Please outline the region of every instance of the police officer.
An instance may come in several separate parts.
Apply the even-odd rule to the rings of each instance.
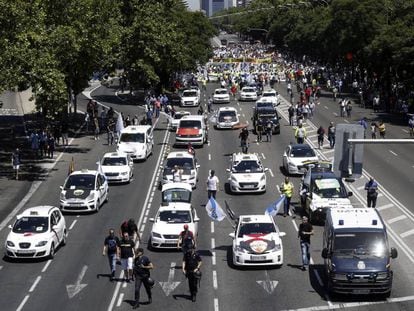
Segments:
[[[191,296],[191,299],[194,303],[196,300],[197,288],[197,284],[201,276],[200,268],[202,263],[201,258],[194,248],[190,248],[185,254],[183,259],[182,270],[188,280],[189,288]]]
[[[150,270],[154,268],[152,263],[147,256],[143,256],[144,252],[143,248],[137,248],[137,255],[134,262],[135,287],[135,302],[133,308],[135,309],[140,306],[140,292],[141,286],[143,283],[148,297],[148,304],[152,303],[152,298],[151,287],[154,285],[152,280],[150,278]]]
[[[376,207],[376,203],[378,194],[378,184],[374,181],[375,180],[371,177],[369,181],[365,184],[365,189],[367,192],[367,206],[370,207],[372,206],[374,208]]]

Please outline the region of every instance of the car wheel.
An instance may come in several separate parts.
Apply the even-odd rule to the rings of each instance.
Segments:
[[[55,255],[55,248],[54,243],[52,243],[50,249],[49,255],[49,259],[53,259]]]
[[[62,246],[65,246],[67,242],[67,231],[65,227],[61,243]]]
[[[98,212],[100,208],[101,202],[100,204],[100,200],[98,200],[96,204],[95,211]]]

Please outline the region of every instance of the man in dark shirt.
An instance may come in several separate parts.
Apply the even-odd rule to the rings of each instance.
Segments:
[[[177,243],[177,248],[181,248],[184,254],[190,249],[196,247],[194,237],[193,231],[189,230],[189,227],[186,223],[184,226],[184,230],[179,234],[179,237]]]
[[[134,251],[135,244],[134,241],[130,238],[128,233],[124,232],[121,240],[119,245],[120,251],[120,256],[122,268],[124,269],[125,273],[125,281],[128,282],[132,279]]]
[[[306,271],[308,264],[309,266],[310,256],[310,237],[314,234],[313,230],[313,226],[308,222],[308,218],[305,216],[302,217],[302,222],[299,226],[298,235],[299,240],[300,238],[300,242],[302,257],[302,271]]]
[[[139,307],[140,295],[140,288],[143,283],[148,297],[148,303],[152,303],[152,297],[151,288],[153,284],[151,286],[150,279],[150,270],[153,269],[153,265],[149,258],[143,255],[144,251],[143,248],[137,248],[137,255],[134,262],[135,287],[135,303],[133,307],[135,309]]]
[[[197,283],[201,275],[200,269],[202,262],[201,258],[194,248],[192,248],[186,252],[183,259],[182,270],[188,279],[188,282],[192,301],[194,302],[196,301],[197,287]]]
[[[378,184],[374,181],[375,180],[371,177],[369,181],[365,184],[365,189],[367,192],[367,206],[375,208],[378,194]]]
[[[110,228],[109,233],[109,235],[105,238],[104,243],[103,251],[102,254],[103,256],[107,255],[111,272],[111,275],[110,280],[113,281],[115,276],[116,268],[116,262],[119,251],[119,249],[118,245],[120,244],[120,240],[119,239],[115,234],[114,230]]]

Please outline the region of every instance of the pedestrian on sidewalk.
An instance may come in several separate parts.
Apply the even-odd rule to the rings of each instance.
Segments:
[[[348,100],[346,106],[346,113],[348,118],[352,117],[351,116],[352,109],[352,105],[351,100]]]
[[[68,145],[68,137],[69,127],[68,123],[66,119],[64,119],[61,124],[61,131],[62,141],[62,145]]]
[[[324,140],[325,130],[321,124],[317,131],[318,139],[318,147],[319,149],[323,149],[323,144]]]
[[[15,179],[18,180],[19,178],[19,171],[21,163],[21,158],[20,151],[17,147],[14,152],[12,154],[11,158],[13,169],[15,173]]]
[[[371,125],[371,137],[372,139],[376,139],[377,138],[377,134],[376,134],[378,126],[377,125],[375,122],[372,122]]]
[[[380,121],[378,127],[379,132],[380,136],[380,138],[381,138],[385,139],[386,129],[385,125],[383,121]]]
[[[302,218],[302,222],[299,226],[298,233],[298,238],[300,239],[300,243],[302,258],[302,270],[306,272],[308,265],[309,267],[310,259],[310,246],[311,242],[310,237],[314,234],[313,227],[308,221],[308,217],[304,216]]]
[[[40,157],[42,158],[47,156],[47,134],[45,130],[42,130],[39,136],[39,141]]]
[[[95,116],[93,120],[94,120],[94,140],[99,140],[99,131],[100,133],[99,125],[99,121],[97,116]]]
[[[366,131],[368,127],[367,119],[366,117],[362,117],[364,118],[360,119],[359,123],[364,129],[364,140],[366,137]]]
[[[330,124],[328,128],[328,139],[330,143],[330,147],[331,149],[334,148],[335,142],[335,135],[336,129],[333,122],[330,122]]]
[[[143,283],[148,297],[148,304],[152,304],[152,294],[151,290],[154,285],[154,281],[150,277],[150,272],[154,267],[152,263],[148,257],[144,255],[144,248],[137,248],[137,255],[134,261],[134,266],[135,286],[134,295],[135,301],[133,306],[134,310],[140,306],[140,290]]]
[[[340,110],[340,117],[345,117],[346,107],[346,103],[345,99],[342,99],[340,102],[339,106]]]
[[[365,189],[367,192],[367,207],[371,207],[375,208],[378,194],[378,185],[372,177],[371,177],[369,181],[365,184]]]
[[[102,131],[103,130],[106,128],[107,119],[107,115],[106,108],[104,107],[102,107],[102,110],[100,116],[100,122],[99,127]]]
[[[288,109],[289,119],[289,125],[292,126],[294,125],[294,121],[295,109],[293,105],[294,104],[291,104]]]
[[[109,119],[107,127],[107,141],[108,145],[113,145],[114,141],[115,123],[115,122],[112,118],[110,119]]]
[[[48,134],[47,141],[47,156],[52,159],[53,159],[55,147],[55,141],[54,137],[50,134]]]
[[[285,177],[284,183],[281,184],[280,189],[281,193],[285,195],[284,206],[284,215],[282,216],[286,217],[289,214],[290,204],[294,189],[294,187],[293,183],[290,182],[289,177]]]
[[[217,176],[215,176],[215,170],[210,170],[210,174],[208,177],[206,182],[207,184],[208,199],[210,199],[212,196],[215,200],[216,198],[216,194],[218,190],[219,186],[219,180]]]
[[[89,133],[90,129],[90,114],[88,113],[85,114],[85,118],[84,120],[86,129],[86,133]]]
[[[103,256],[107,255],[111,274],[110,279],[111,283],[114,280],[116,271],[116,264],[117,260],[119,257],[120,251],[119,247],[120,241],[119,239],[115,234],[114,228],[109,230],[109,235],[105,238],[104,243],[102,254]]]
[[[39,158],[39,154],[40,142],[39,136],[37,132],[38,131],[35,131],[31,133],[30,138],[31,147],[33,154],[33,155],[36,159]]]

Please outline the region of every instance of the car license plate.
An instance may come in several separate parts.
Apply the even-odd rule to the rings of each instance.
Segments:
[[[369,294],[370,292],[370,290],[368,289],[355,289],[357,290],[353,290],[352,293],[355,294]]]
[[[32,250],[18,250],[17,252],[22,254],[33,253],[35,252]]]
[[[82,202],[77,202],[75,203],[68,203],[73,206],[78,206],[82,205]]]
[[[259,261],[266,260],[266,256],[250,256],[251,261]]]
[[[247,189],[253,189],[254,187],[254,185],[244,185],[244,188]]]

